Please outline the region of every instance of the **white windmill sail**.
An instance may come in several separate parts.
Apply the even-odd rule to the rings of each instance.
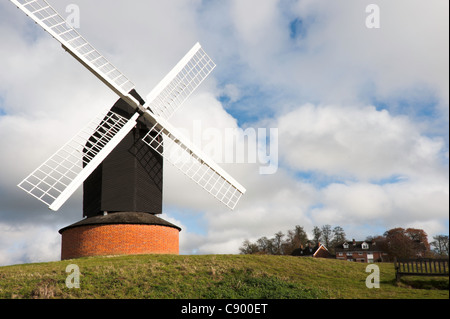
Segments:
[[[57,40],[61,43],[64,48],[103,82],[124,99],[134,99],[128,93],[136,86],[126,77],[79,34],[74,28],[70,27],[59,13],[45,0],[9,0],[14,4]]]
[[[96,168],[134,127],[139,116],[137,112],[129,121],[113,112],[103,112],[78,134],[19,184],[18,186],[30,194],[48,205],[51,210],[57,211],[61,206]],[[46,0],[9,0],[14,4],[63,45],[63,48],[73,56],[116,93],[136,109],[140,103],[128,93],[134,88],[134,84],[86,41],[76,30],[69,26],[57,11]],[[94,138],[98,138],[98,143],[94,144],[93,148],[86,150],[86,145]]]
[[[145,107],[150,108],[153,113],[165,119],[169,119],[170,117],[214,69],[216,65],[204,51],[198,42],[194,46],[166,76],[147,96]]]
[[[194,145],[185,138],[169,123],[164,119],[147,112],[146,117],[152,117],[154,125],[142,140],[160,154],[182,172],[203,188],[217,199],[230,208],[234,209],[241,196],[246,192],[245,188],[233,178],[216,163]]]
[[[212,160],[180,134],[167,121],[172,115],[213,70],[216,65],[197,42],[193,47],[166,76],[147,96],[147,101],[144,106],[150,109],[153,113],[148,112],[144,114],[154,125],[143,139],[143,141],[164,157],[173,165],[229,208],[234,209],[242,195],[246,192],[245,188],[234,179]]]
[[[46,161],[22,181],[18,186],[41,201],[48,205],[50,209],[55,211],[59,209],[64,203],[78,188],[83,182],[132,129],[136,124],[137,119],[139,115],[137,113],[129,120],[111,111],[103,111],[74,137]]]

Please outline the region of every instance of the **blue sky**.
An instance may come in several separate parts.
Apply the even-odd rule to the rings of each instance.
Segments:
[[[261,163],[223,164],[224,168],[247,188],[247,193],[234,211],[230,212],[167,164],[165,170],[163,218],[181,226],[180,253],[236,253],[244,239],[253,240],[301,225],[311,234],[313,226],[328,224],[343,227],[349,238],[363,239],[394,227],[422,227],[429,235],[448,234],[448,131],[448,1],[372,1],[380,6],[381,29],[368,29],[365,24],[367,4],[360,1],[307,0],[147,1],[51,1],[62,14],[70,3],[80,7],[81,34],[136,84],[141,95],[146,95],[198,40],[218,66],[172,120],[172,124],[189,132],[194,121],[201,121],[202,127],[223,130],[230,128],[278,128],[278,171],[271,175],[260,175]],[[101,109],[114,103],[116,96],[60,48],[58,44],[7,1],[0,4],[0,136],[2,166],[0,170],[0,247],[0,265],[59,259],[60,239],[56,230],[81,219],[81,192],[77,193],[55,214],[16,187],[17,183],[62,145]]]
[[[0,116],[6,115],[6,111],[3,109],[4,105],[4,101],[2,97],[0,95]]]

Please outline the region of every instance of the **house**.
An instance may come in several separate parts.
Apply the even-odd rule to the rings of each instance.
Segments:
[[[388,254],[374,241],[356,241],[354,240],[350,242],[347,241],[335,246],[336,259],[351,261],[368,263],[377,262],[388,261]]]
[[[292,253],[293,256],[314,257],[317,258],[331,258],[333,257],[329,252],[327,248],[322,244],[320,242],[314,245],[312,241],[308,241],[306,245],[306,246],[301,245],[300,248],[295,249]]]

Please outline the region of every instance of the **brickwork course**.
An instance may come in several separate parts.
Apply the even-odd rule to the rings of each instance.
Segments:
[[[181,229],[177,226],[153,215],[154,214],[129,212],[123,212],[119,213],[111,213],[107,215],[88,218],[64,228],[59,231],[62,235],[61,260],[92,256],[121,255],[148,254],[179,254],[179,233]]]

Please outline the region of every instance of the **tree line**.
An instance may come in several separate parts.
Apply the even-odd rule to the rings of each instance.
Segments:
[[[339,226],[324,225],[321,227],[315,226],[312,230],[313,237],[309,239],[306,232],[302,226],[296,225],[294,229],[288,230],[286,234],[281,231],[274,234],[274,236],[270,238],[264,237],[259,238],[256,242],[250,242],[247,238],[239,249],[241,254],[260,254],[283,255],[291,255],[294,250],[303,246],[305,248],[309,241],[316,245],[320,243],[323,243],[331,253],[334,253],[334,246],[345,241],[345,232],[343,228]]]
[[[439,235],[433,236],[433,241],[429,242],[428,237],[425,231],[421,229],[409,228],[406,229],[399,227],[387,231],[381,236],[369,236],[367,240],[372,241],[376,241],[378,245],[392,257],[403,258],[415,258],[419,257],[428,258],[449,257],[449,235]]]
[[[340,226],[332,226],[327,224],[320,227],[314,226],[312,230],[312,238],[309,238],[303,226],[296,225],[294,229],[288,230],[286,234],[281,231],[275,233],[273,237],[269,238],[264,236],[252,242],[246,238],[239,249],[241,254],[259,254],[282,255],[291,255],[296,248],[305,247],[309,243],[316,245],[322,243],[332,255],[334,255],[336,246],[345,242],[350,242],[346,237],[344,229]],[[429,242],[428,237],[425,231],[421,229],[409,228],[406,229],[399,227],[391,229],[380,235],[366,237],[365,241],[370,242],[375,241],[382,250],[388,253],[390,257],[405,258],[428,257],[432,258],[449,256],[449,235],[438,235],[433,237],[433,241]]]

